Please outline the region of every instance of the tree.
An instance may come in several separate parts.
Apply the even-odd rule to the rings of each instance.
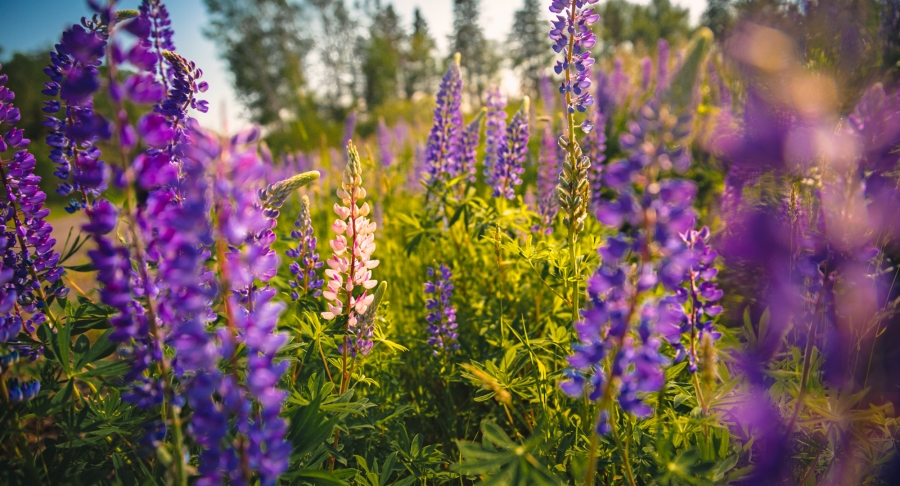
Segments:
[[[551,64],[553,57],[548,32],[549,28],[547,22],[541,18],[543,3],[537,0],[524,0],[523,7],[514,13],[514,21],[508,42],[510,47],[510,54],[513,67],[519,70],[523,91],[533,93],[537,93],[540,73]]]
[[[403,59],[404,90],[408,99],[415,93],[419,91],[430,93],[433,89],[437,68],[433,54],[436,48],[436,43],[429,33],[427,24],[419,8],[414,9],[413,30],[409,37],[407,50]]]
[[[733,0],[709,0],[708,5],[701,18],[701,25],[708,27],[714,34],[719,39],[729,28],[734,20],[734,13]]]
[[[218,44],[222,58],[228,63],[238,97],[249,110],[253,120],[261,124],[281,123],[284,116],[298,113],[305,100],[305,61],[312,44],[303,27],[302,7],[284,0],[204,0],[212,20],[210,27],[203,33]]]
[[[364,94],[367,106],[370,110],[389,99],[397,96],[400,64],[400,60],[402,53],[402,44],[405,38],[399,19],[392,6],[382,7],[377,4],[370,31],[372,35],[363,42],[363,53],[362,70],[364,78]]]
[[[461,53],[461,65],[466,81],[466,88],[471,100],[478,100],[490,81],[499,70],[498,62],[493,52],[492,45],[488,43],[479,24],[479,16],[480,0],[454,0],[453,12],[454,16],[453,26],[455,31],[450,37],[450,43],[452,47],[452,53]]]
[[[361,71],[360,66],[361,62],[357,39],[358,29],[358,22],[351,14],[343,0],[306,0],[309,6],[317,12],[319,19],[316,45],[317,57],[324,70],[324,78],[321,84],[324,88],[323,103],[333,119],[342,120],[354,105],[359,94]]]
[[[642,43],[647,46],[654,46],[659,38],[667,39],[671,43],[687,38],[691,30],[689,24],[689,10],[672,5],[671,0],[652,0],[648,6],[635,6],[632,22],[633,36],[631,40],[634,44]]]

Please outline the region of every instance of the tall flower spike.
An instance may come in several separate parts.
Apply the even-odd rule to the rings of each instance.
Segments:
[[[590,200],[590,185],[588,177],[588,171],[592,165],[589,158],[582,156],[581,148],[575,145],[575,157],[574,161],[572,155],[566,152],[559,178],[557,189],[560,210],[564,213],[564,224],[572,229],[576,237],[583,229],[588,213],[588,204]],[[560,147],[565,148],[569,143],[561,136],[559,143]]]
[[[599,15],[593,12],[593,8],[585,8],[596,3],[600,0],[551,0],[550,12],[558,14],[550,32],[550,37],[554,42],[553,48],[556,53],[562,53],[565,60],[556,62],[554,69],[558,75],[568,70],[572,75],[563,81],[559,89],[560,94],[572,93],[572,98],[567,108],[570,113],[575,111],[584,112],[594,101],[588,90],[591,84],[589,73],[594,61],[589,50],[596,44],[596,38],[590,26],[599,20]]]
[[[300,203],[300,208],[297,220],[294,224],[295,229],[291,232],[291,238],[297,242],[297,247],[287,249],[286,255],[296,260],[289,265],[292,278],[289,282],[291,289],[291,296],[294,301],[298,300],[301,295],[305,296],[318,297],[322,293],[321,289],[325,281],[317,276],[317,270],[323,266],[323,262],[319,260],[319,255],[317,251],[317,242],[312,225],[309,208],[310,203],[308,196],[302,195]]]
[[[492,180],[494,168],[499,162],[500,151],[507,144],[506,137],[506,113],[505,111],[506,103],[497,87],[490,87],[487,92],[486,106],[485,151],[483,169],[486,180]]]
[[[379,118],[376,135],[381,163],[383,167],[388,167],[392,166],[396,158],[392,142],[392,136],[391,131],[388,127],[383,118]]]
[[[506,144],[500,146],[497,162],[492,171],[490,181],[494,197],[504,197],[510,200],[515,199],[514,186],[522,184],[521,175],[524,171],[524,163],[527,156],[529,135],[530,136],[528,121],[529,107],[529,98],[525,95],[521,109],[514,116],[507,127]]]
[[[553,230],[553,222],[559,210],[558,197],[556,193],[556,184],[560,170],[560,162],[566,155],[557,142],[552,129],[553,125],[549,124],[542,130],[537,183],[538,213],[541,219],[540,225],[532,230],[550,234]]]
[[[46,320],[45,312],[53,297],[66,295],[67,291],[62,285],[63,268],[59,266],[60,254],[53,250],[56,241],[52,236],[52,227],[45,219],[51,211],[43,206],[47,196],[39,187],[41,178],[34,174],[36,159],[26,149],[31,140],[23,137],[23,130],[13,126],[20,118],[19,110],[12,104],[16,94],[4,86],[8,77],[4,73],[0,77],[0,135],[0,176],[2,180],[4,197],[0,204],[0,220],[3,224],[0,241],[0,310],[4,316],[0,322],[0,333],[6,336],[0,343],[14,338],[22,328],[29,333]],[[3,154],[11,150],[13,154]]]
[[[460,156],[459,152],[461,143],[460,139],[463,122],[461,107],[462,77],[460,71],[460,56],[458,52],[442,78],[437,96],[437,105],[434,112],[433,123],[428,139],[425,151],[425,171],[423,175],[426,184],[430,187],[446,182],[459,174]]]
[[[73,212],[84,207],[89,196],[94,195],[106,188],[109,170],[105,163],[98,158],[102,155],[94,143],[111,136],[111,125],[107,120],[94,112],[92,100],[95,92],[100,88],[99,67],[105,54],[108,35],[106,24],[101,21],[83,20],[83,25],[73,25],[63,33],[61,41],[50,54],[51,64],[44,70],[50,79],[42,93],[55,99],[45,101],[43,111],[48,114],[45,124],[50,130],[46,142],[50,148],[50,158],[57,166],[54,174],[62,180],[57,190],[59,194],[66,196],[79,191],[82,195],[73,199],[66,211]],[[62,111],[59,119],[55,114]]]
[[[358,205],[366,195],[366,190],[362,187],[361,168],[359,155],[351,140],[347,147],[349,161],[343,175],[341,188],[337,190],[337,195],[341,202],[334,205],[334,210],[338,217],[331,227],[337,236],[329,242],[334,255],[326,261],[329,268],[325,270],[327,288],[322,294],[328,302],[328,310],[321,314],[324,319],[331,320],[345,313],[345,304],[348,318],[348,331],[356,330],[361,323],[358,317],[364,314],[374,300],[374,295],[368,292],[377,285],[377,280],[372,279],[372,269],[378,265],[380,261],[370,259],[376,247],[374,242],[376,223],[369,220],[370,207],[367,202]]]
[[[434,356],[446,355],[459,348],[455,307],[451,302],[454,287],[451,281],[452,274],[449,268],[445,264],[441,263],[437,271],[431,267],[427,268],[428,279],[424,286],[424,291],[427,296],[426,301],[428,332],[428,344],[434,347]]]
[[[467,174],[467,180],[471,183],[476,182],[477,148],[480,142],[481,128],[482,120],[487,110],[482,109],[476,117],[468,124],[463,133],[462,140],[462,145],[460,151],[460,175]]]

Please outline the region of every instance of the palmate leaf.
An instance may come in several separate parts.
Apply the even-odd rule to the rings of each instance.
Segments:
[[[481,425],[483,440],[482,444],[463,441],[457,442],[462,460],[452,468],[461,474],[480,477],[482,480],[479,484],[486,486],[501,485],[524,485],[557,486],[564,483],[554,475],[535,457],[534,453],[538,445],[536,439],[520,444],[514,441],[494,422],[484,421]]]

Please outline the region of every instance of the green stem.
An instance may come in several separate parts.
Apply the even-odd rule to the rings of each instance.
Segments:
[[[617,429],[615,417],[610,414],[609,422],[611,430],[617,445],[622,454],[623,460],[622,462],[624,470],[630,486],[636,486],[636,485],[631,468],[628,450],[628,446],[623,446]]]
[[[596,473],[596,456],[598,445],[598,435],[593,431],[591,431],[591,438],[589,454],[589,458],[588,469],[585,480],[586,486],[593,486]]]

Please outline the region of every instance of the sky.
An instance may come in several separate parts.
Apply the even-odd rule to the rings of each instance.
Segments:
[[[202,0],[171,0],[166,2],[175,32],[174,40],[178,53],[195,62],[203,69],[205,79],[211,87],[204,95],[210,106],[209,113],[196,116],[201,123],[210,128],[221,129],[226,122],[230,132],[250,124],[247,115],[241,107],[231,86],[230,75],[225,64],[218,56],[215,45],[203,36],[202,29],[208,22],[208,17]],[[58,39],[62,30],[89,13],[86,0],[0,0],[3,4],[3,13],[0,17],[0,61],[8,59],[13,52],[22,51],[49,50]],[[420,8],[441,51],[446,52],[448,44],[447,39],[452,29],[452,0],[383,0],[383,4],[392,3],[407,25],[411,23],[413,8]],[[514,12],[521,6],[521,0],[487,0],[482,2],[481,24],[487,38],[504,42],[512,25]],[[696,23],[706,6],[706,0],[673,0],[673,3],[690,9],[692,23]],[[120,8],[136,8],[140,0],[119,0]],[[651,0],[630,0],[636,3],[647,4]],[[549,9],[546,14],[548,19],[552,18]]]

